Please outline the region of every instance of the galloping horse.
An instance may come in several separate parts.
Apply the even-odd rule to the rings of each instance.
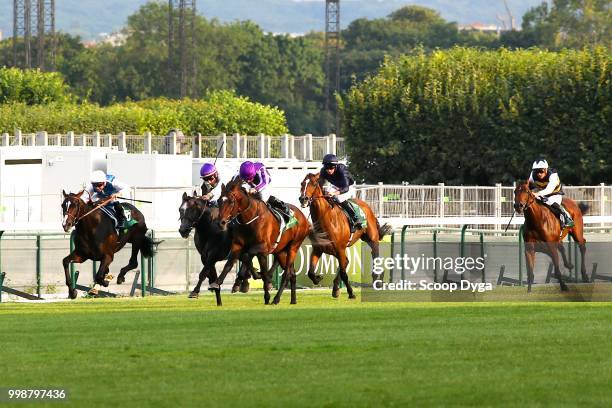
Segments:
[[[308,174],[302,182],[301,187],[300,203],[304,208],[309,206],[314,228],[318,232],[324,232],[329,241],[324,244],[313,242],[313,250],[311,257],[308,276],[316,285],[322,280],[322,275],[315,275],[315,270],[322,253],[330,254],[339,260],[339,268],[333,283],[332,297],[339,297],[339,278],[341,277],[347,288],[349,298],[355,298],[348,278],[347,269],[349,261],[346,255],[346,248],[351,246],[360,239],[367,243],[371,248],[373,258],[379,258],[379,242],[382,237],[390,232],[391,228],[387,223],[381,227],[371,208],[362,200],[354,200],[361,208],[367,217],[367,227],[351,234],[347,218],[340,206],[324,195],[320,183],[319,174]],[[373,280],[377,277],[373,274]]]
[[[291,281],[291,304],[296,304],[296,276],[293,264],[297,253],[303,241],[310,231],[310,226],[305,216],[297,207],[290,205],[298,224],[280,233],[281,224],[268,208],[264,202],[251,196],[242,186],[243,181],[237,177],[226,185],[222,185],[219,214],[220,225],[225,229],[231,220],[236,220],[236,225],[233,225],[231,250],[227,263],[217,281],[209,286],[214,289],[219,287],[241,253],[246,253],[250,255],[263,255],[262,277],[264,281],[264,299],[265,305],[269,303],[270,296],[269,292],[271,279],[271,274],[267,267],[265,256],[272,253],[284,271],[281,282],[272,304],[278,304],[287,281]]]
[[[119,239],[113,221],[109,216],[98,210],[98,205],[91,202],[86,203],[82,198],[84,191],[75,194],[62,191],[64,199],[62,203],[63,219],[63,228],[66,233],[74,226],[74,249],[63,261],[66,283],[69,289],[69,296],[72,300],[77,297],[77,291],[72,285],[68,267],[70,263],[81,263],[87,260],[101,261],[95,279],[95,283],[107,287],[112,277],[109,273],[109,266],[114,258],[114,254],[123,248],[127,242],[132,244],[132,250],[128,265],[122,268],[116,282],[121,285],[125,280],[125,274],[138,266],[137,256],[140,250],[146,258],[153,256],[154,250],[154,243],[151,238],[146,235],[147,228],[143,214],[136,208],[129,204],[122,204],[131,210],[131,218],[137,222]],[[89,293],[95,296],[98,292],[95,284]]]
[[[525,220],[523,231],[523,236],[525,244],[525,253],[528,275],[528,291],[531,291],[531,286],[534,280],[535,251],[542,252],[548,254],[552,260],[555,272],[555,278],[559,281],[561,290],[566,291],[568,286],[562,281],[559,265],[558,249],[562,254],[564,265],[570,270],[573,266],[568,262],[562,240],[569,234],[573,237],[574,241],[578,243],[581,254],[581,273],[583,282],[588,282],[585,263],[586,241],[583,235],[583,215],[588,207],[582,203],[578,205],[571,199],[563,197],[562,204],[570,214],[574,221],[574,227],[566,228],[562,231],[558,218],[548,207],[535,197],[534,193],[530,190],[528,181],[517,183],[514,193],[514,209],[519,213],[524,213]]]
[[[192,298],[198,298],[201,285],[206,278],[211,284],[217,280],[216,263],[226,259],[230,249],[232,238],[230,229],[221,229],[216,221],[218,217],[218,208],[209,207],[206,200],[196,195],[195,190],[193,197],[183,194],[181,207],[179,209],[181,225],[178,231],[183,238],[189,238],[191,230],[195,228],[194,241],[201,258],[203,267],[200,273],[198,282],[188,297]],[[247,292],[249,275],[258,278],[253,268],[249,257],[242,257],[243,262],[233,287],[232,292],[238,291]],[[218,307],[222,304],[219,289],[214,289]]]

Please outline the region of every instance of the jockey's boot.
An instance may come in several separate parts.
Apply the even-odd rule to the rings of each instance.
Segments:
[[[273,207],[279,211],[283,217],[285,221],[285,223],[288,223],[290,219],[291,215],[290,209],[286,203],[280,200],[273,196],[269,196],[268,203]]]
[[[553,203],[551,207],[552,207],[556,210],[555,211],[559,216],[561,224],[561,228],[572,227],[574,226],[574,222],[571,216],[566,209],[562,206],[556,203]]]
[[[117,228],[119,231],[119,235],[123,235],[125,228],[127,228],[127,221],[121,203],[117,202],[114,205],[115,214],[118,222]]]
[[[356,229],[361,229],[362,227],[360,222],[358,216],[353,209],[353,208],[349,202],[349,200],[345,200],[344,202],[340,203],[341,207],[346,211],[349,216],[349,224],[351,232],[351,233],[355,233]]]

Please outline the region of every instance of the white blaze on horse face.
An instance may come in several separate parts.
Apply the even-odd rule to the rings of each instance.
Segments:
[[[71,202],[69,201],[67,202],[66,211],[63,218],[62,222],[62,226],[65,227],[66,225],[67,220],[70,206]]]
[[[180,208],[180,210],[181,210],[185,211],[187,208],[187,202],[186,202],[182,204]]]

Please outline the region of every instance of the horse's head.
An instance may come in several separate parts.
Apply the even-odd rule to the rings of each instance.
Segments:
[[[67,194],[64,190],[62,192],[63,196],[63,200],[61,206],[63,215],[62,224],[64,231],[67,232],[75,225],[81,215],[85,214],[84,207],[85,209],[85,204],[81,197],[83,196],[84,190],[80,191],[81,192],[75,194],[71,193]]]
[[[249,201],[250,199],[246,190],[242,187],[243,181],[238,177],[234,177],[227,185],[223,184],[222,187],[221,192],[218,218],[220,227],[225,229],[230,221],[240,215],[240,214],[245,207],[249,205]]]
[[[183,193],[181,206],[179,207],[180,221],[179,233],[184,238],[188,238],[192,229],[196,226],[206,211],[206,201],[197,196],[195,190],[192,197],[188,196],[187,193]]]
[[[532,204],[534,203],[535,197],[533,193],[530,189],[528,181],[517,182],[514,192],[514,208],[516,212],[520,214]]]
[[[319,174],[315,174],[309,173],[304,179],[301,184],[301,191],[299,199],[301,206],[305,208],[310,205],[314,197],[322,196],[322,192],[321,188],[319,184]]]

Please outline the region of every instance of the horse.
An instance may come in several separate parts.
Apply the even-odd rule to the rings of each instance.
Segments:
[[[259,254],[264,255],[265,267],[262,267],[262,277],[264,281],[264,303],[269,305],[270,295],[271,269],[268,271],[266,256],[272,254],[283,270],[282,280],[272,304],[278,304],[284,289],[289,280],[291,284],[291,304],[296,304],[296,276],[293,264],[297,253],[303,241],[310,232],[310,226],[304,214],[295,206],[289,205],[298,223],[280,234],[281,223],[264,202],[252,196],[242,187],[243,181],[238,177],[234,177],[227,185],[223,184],[220,198],[219,223],[222,228],[227,228],[231,220],[236,222],[232,224],[233,234],[230,254],[227,262],[218,280],[209,286],[214,289],[219,287],[241,253],[245,252],[250,255]]]
[[[339,282],[340,277],[345,284],[350,300],[355,298],[347,273],[347,269],[349,262],[345,250],[360,239],[368,244],[372,251],[373,258],[379,258],[379,241],[392,230],[388,223],[381,226],[371,208],[363,200],[354,200],[365,213],[367,221],[367,226],[352,233],[346,215],[339,205],[331,198],[323,194],[320,182],[320,175],[309,173],[301,183],[301,193],[299,199],[300,203],[303,208],[309,207],[315,231],[323,233],[329,241],[324,243],[320,240],[314,243],[308,273],[308,277],[317,285],[324,276],[315,274],[317,264],[322,254],[327,253],[337,258],[339,262],[338,270],[333,282],[332,297],[338,297],[340,293]],[[376,275],[372,274],[373,280],[378,279]]]
[[[232,238],[230,229],[221,229],[216,221],[218,217],[219,208],[209,207],[208,201],[198,196],[195,191],[191,197],[184,193],[182,197],[182,203],[179,209],[180,223],[179,233],[183,238],[188,239],[192,230],[195,228],[194,241],[200,256],[203,267],[199,275],[198,283],[190,293],[189,298],[198,298],[203,280],[208,279],[211,283],[217,281],[216,263],[226,259],[229,252]],[[231,292],[248,292],[248,277],[260,278],[253,267],[249,257],[242,257],[243,262]],[[222,305],[219,289],[215,289],[216,300],[218,307]],[[260,266],[262,261],[260,258]]]
[[[125,280],[125,274],[138,266],[137,256],[140,250],[145,258],[153,257],[155,244],[151,238],[146,235],[147,228],[143,214],[131,204],[122,204],[131,211],[131,218],[137,222],[124,234],[119,238],[112,219],[102,211],[98,211],[100,204],[95,204],[90,201],[86,203],[83,199],[84,190],[75,194],[62,191],[63,197],[62,207],[63,217],[62,227],[66,233],[73,227],[74,250],[63,259],[63,264],[66,281],[69,291],[69,298],[74,300],[77,296],[77,292],[72,283],[68,268],[70,263],[81,263],[87,260],[99,261],[100,265],[96,274],[94,285],[88,294],[96,296],[99,290],[95,287],[99,284],[107,288],[112,277],[109,273],[109,266],[114,258],[114,254],[120,250],[129,242],[132,246],[131,254],[128,264],[121,269],[116,282],[121,285]]]
[[[536,198],[534,194],[530,189],[527,181],[518,182],[514,191],[514,208],[518,214],[524,213],[524,221],[523,236],[525,244],[525,255],[528,274],[528,291],[530,292],[534,277],[535,251],[549,254],[554,266],[555,277],[559,282],[561,291],[569,290],[562,280],[559,265],[558,250],[562,255],[564,265],[569,269],[574,268],[568,261],[562,241],[569,234],[578,243],[581,254],[581,274],[583,282],[589,282],[585,265],[586,241],[583,234],[583,214],[589,208],[583,203],[577,204],[567,197],[563,197],[562,204],[570,214],[574,221],[574,227],[561,229],[560,223],[557,217],[550,208]]]

